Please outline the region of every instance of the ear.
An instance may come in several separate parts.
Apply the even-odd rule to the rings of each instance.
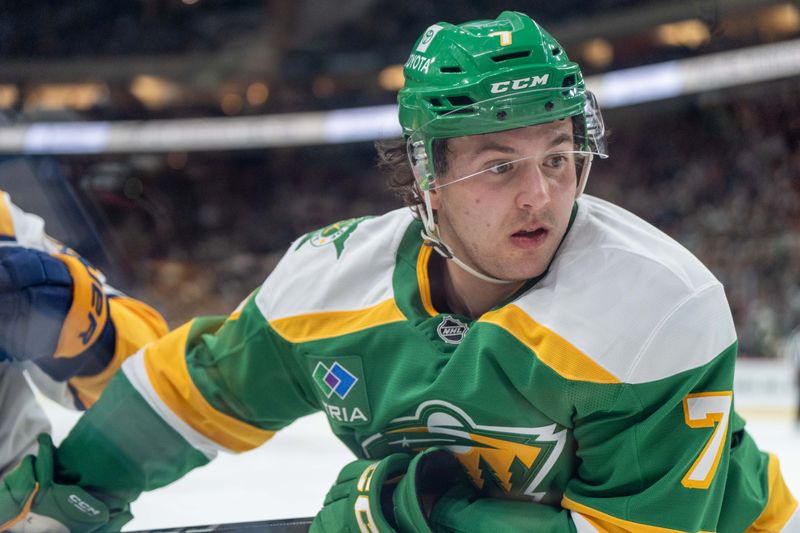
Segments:
[[[439,196],[438,190],[429,190],[429,194],[431,206],[432,210],[437,210],[441,208],[441,200]]]

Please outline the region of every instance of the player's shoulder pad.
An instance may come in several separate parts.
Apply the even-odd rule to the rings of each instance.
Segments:
[[[736,336],[732,318],[722,285],[698,259],[676,241],[636,216],[613,204],[585,195],[579,202],[578,215],[544,279],[514,303],[537,323],[552,331],[622,382],[637,383],[658,380],[708,363],[736,341]]]
[[[259,292],[255,303],[268,320],[319,312],[357,310],[375,305],[393,296],[392,281],[398,246],[413,217],[409,209],[402,208],[377,217],[359,217],[338,222],[304,235],[293,243]]]

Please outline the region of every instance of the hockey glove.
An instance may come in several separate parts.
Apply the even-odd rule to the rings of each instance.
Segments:
[[[63,381],[77,374],[86,362],[68,361],[81,355],[97,344],[109,353],[113,353],[115,337],[112,323],[109,319],[108,303],[98,272],[77,257],[63,254],[51,254],[23,247],[2,247],[0,251],[0,356],[16,361],[31,360],[38,364],[56,380]]]
[[[434,518],[440,503],[443,499],[462,501],[471,501],[477,497],[477,491],[469,480],[463,468],[451,452],[439,447],[432,447],[416,455],[409,465],[406,476],[401,480],[394,494],[394,510],[399,530],[404,532],[431,531],[489,531],[479,528],[464,530],[443,528]]]
[[[434,532],[427,517],[439,498],[448,490],[462,498],[473,496],[475,492],[461,466],[451,453],[441,448],[431,448],[412,458],[405,454],[393,454],[380,461],[357,460],[344,467],[335,484],[326,496],[323,509],[317,514],[309,532],[314,533],[344,532],[349,533],[430,533]]]
[[[54,468],[54,448],[50,437],[42,433],[39,437],[39,448],[38,457],[28,456],[0,482],[0,531],[35,533],[88,533],[98,531],[118,531],[130,517],[128,513],[109,523],[109,511],[103,503],[76,485],[62,485],[53,482]]]
[[[369,460],[357,460],[348,464],[341,470],[335,483],[326,496],[323,507],[316,516],[308,533],[393,533],[397,531],[393,515],[392,495],[399,479],[404,475],[411,458],[407,454],[395,453],[379,461]]]
[[[521,531],[535,531],[539,533],[560,533],[572,529],[566,510],[529,501],[489,498],[482,496],[469,479],[459,462],[451,453],[441,448],[432,448],[415,457],[394,495],[396,517],[402,531],[415,531],[432,530],[438,533],[515,533]],[[426,530],[419,527],[423,520]]]

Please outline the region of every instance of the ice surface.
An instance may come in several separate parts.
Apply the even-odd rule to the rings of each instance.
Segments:
[[[311,516],[318,510],[328,489],[342,466],[353,458],[349,450],[332,436],[323,413],[319,413],[299,420],[281,432],[259,449],[240,455],[222,454],[211,464],[193,471],[180,480],[164,488],[144,494],[133,505],[134,520],[126,526],[127,530]],[[749,412],[745,409],[742,413],[748,421],[748,429],[760,447],[776,454],[781,462],[782,470],[794,495],[800,495],[800,430],[794,425],[790,410],[756,410]],[[42,402],[53,422],[53,438],[59,443],[79,415],[43,399]]]

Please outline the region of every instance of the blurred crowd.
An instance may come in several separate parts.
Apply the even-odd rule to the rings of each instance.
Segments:
[[[662,229],[694,252],[725,285],[739,333],[742,355],[771,357],[779,355],[784,338],[800,324],[800,103],[796,98],[800,82],[791,81],[606,112],[612,158],[595,164],[587,192],[618,203]],[[128,274],[132,291],[159,307],[174,326],[199,313],[226,314],[264,280],[293,238],[341,219],[384,212],[401,205],[385,188],[385,180],[376,167],[374,149],[368,142],[344,145],[245,151],[137,156],[67,159],[68,173],[99,220],[106,240],[121,269]]]

